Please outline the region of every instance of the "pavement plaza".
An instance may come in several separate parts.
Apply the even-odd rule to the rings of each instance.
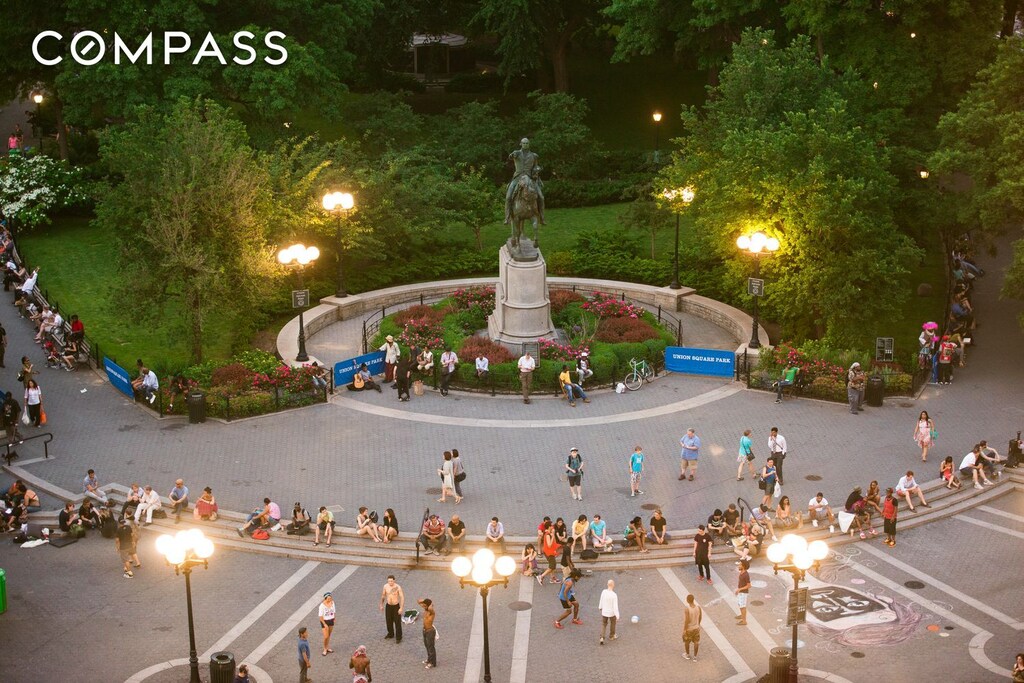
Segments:
[[[500,516],[511,534],[530,534],[542,516],[602,515],[616,532],[645,505],[660,505],[672,529],[690,528],[739,495],[752,502],[759,493],[750,480],[735,482],[735,456],[742,429],[753,428],[758,462],[763,462],[769,427],[778,425],[790,444],[785,490],[798,510],[819,489],[839,508],[853,484],[892,486],[908,467],[930,481],[946,454],[958,459],[981,437],[1000,448],[1024,421],[1016,305],[996,298],[997,277],[987,277],[977,285],[981,343],[950,387],[928,387],[918,399],[892,400],[855,417],[842,405],[799,399],[775,405],[770,396],[719,380],[669,376],[630,394],[595,393],[592,403],[575,409],[550,396],[526,406],[514,398],[432,393],[399,405],[390,391],[337,396],[327,405],[227,424],[186,425],[179,419],[159,420],[117,395],[98,374],[44,371],[40,379],[54,436],[50,459],[21,465],[32,474],[77,494],[86,468],[94,467],[103,483],[151,483],[165,495],[179,475],[196,491],[210,484],[223,508],[247,511],[269,495],[286,510],[295,499],[307,506],[340,505],[339,522],[351,526],[357,507],[395,508],[403,533],[412,533],[424,507],[459,513],[473,534],[480,534],[491,515]],[[1016,574],[1024,531],[1024,494],[1010,493],[985,506],[904,534],[892,551],[876,542],[844,546],[819,574],[823,586],[843,586],[847,608],[841,630],[825,619],[802,629],[801,667],[812,672],[806,680],[861,681],[881,674],[892,680],[988,681],[1004,678],[1021,643],[1024,602]],[[735,572],[731,564],[715,564],[716,586],[697,584],[692,567],[593,574],[579,586],[584,626],[554,631],[555,588],[513,578],[510,587],[492,591],[491,659],[495,680],[679,680],[691,672],[702,680],[754,680],[767,670],[767,648],[788,644],[789,632],[780,621],[789,576],[775,578],[763,560],[755,563],[750,628],[733,627]],[[193,577],[199,651],[227,649],[266,672],[266,681],[295,678],[294,634],[299,623],[310,627],[317,652],[315,596],[336,583],[340,608],[334,655],[314,660],[313,680],[345,680],[348,653],[361,642],[369,646],[376,680],[479,680],[481,648],[478,597],[445,572],[395,571],[409,601],[428,595],[438,603],[439,670],[424,673],[417,623],[400,646],[381,640],[384,624],[375,606],[387,570],[271,558],[223,551]],[[7,569],[10,610],[1,617],[6,639],[4,671],[13,680],[122,680],[188,653],[182,582],[157,558],[149,533],[140,545],[144,567],[133,581],[122,579],[112,545],[93,537],[64,549],[21,550],[0,544],[0,565]],[[458,447],[466,463],[465,501],[457,507],[435,503],[441,451]],[[691,591],[707,610],[700,662],[686,662],[680,657],[681,601]],[[623,617],[619,642],[597,646],[596,600],[608,577],[616,579]],[[4,306],[0,311],[10,342],[2,383],[14,387],[16,358],[26,352],[42,365],[26,324]],[[678,437],[693,425],[704,443],[696,482],[678,482]],[[573,501],[559,475],[571,446],[579,447],[587,463],[582,502]],[[911,437],[915,416],[923,408],[935,418],[940,438],[924,467]],[[636,443],[648,454],[642,498],[630,499],[627,461]],[[154,672],[144,681],[182,680],[183,667]],[[873,615],[868,632],[848,634],[859,622],[858,610]],[[982,264],[994,274],[1006,257]]]

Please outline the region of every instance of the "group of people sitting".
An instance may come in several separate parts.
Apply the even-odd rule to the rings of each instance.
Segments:
[[[22,480],[15,480],[0,499],[0,532],[10,531],[15,532],[20,531],[27,522],[29,512],[40,509],[40,500],[38,494],[27,486]]]

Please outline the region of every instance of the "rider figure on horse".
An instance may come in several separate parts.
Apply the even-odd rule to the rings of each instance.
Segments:
[[[512,200],[519,177],[525,175],[530,179],[537,193],[537,211],[540,223],[545,226],[544,211],[544,198],[542,190],[543,184],[539,176],[540,167],[538,155],[529,149],[529,141],[526,137],[521,142],[521,148],[510,153],[509,158],[513,160],[515,165],[515,171],[512,179],[508,186],[506,197],[504,224],[510,224],[512,217]]]

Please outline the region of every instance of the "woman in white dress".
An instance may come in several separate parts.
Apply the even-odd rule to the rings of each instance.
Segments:
[[[917,421],[913,437],[921,449],[922,462],[926,461],[928,451],[933,442],[933,433],[935,429],[935,424],[926,411],[921,411],[918,421]]]
[[[456,494],[454,478],[454,465],[452,459],[452,454],[449,450],[444,453],[444,462],[438,472],[442,480],[442,489],[441,493],[442,497],[438,502],[446,502],[448,493],[455,497],[455,504],[461,503],[462,498]]]

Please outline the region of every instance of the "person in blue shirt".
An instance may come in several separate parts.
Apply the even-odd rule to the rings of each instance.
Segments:
[[[644,468],[644,456],[641,446],[637,445],[630,457],[630,479],[631,497],[635,497],[638,494],[643,494],[639,487]]]
[[[600,515],[594,515],[590,525],[590,530],[594,549],[602,549],[606,551],[611,551],[612,547],[612,543],[606,532],[606,523],[602,520]]]
[[[575,596],[575,591],[576,583],[582,574],[579,569],[573,569],[570,573],[569,577],[562,582],[558,594],[558,598],[565,611],[555,620],[554,625],[556,629],[562,629],[562,621],[572,613],[572,623],[578,625],[582,625],[583,621],[578,618],[579,608],[579,604]]]
[[[740,441],[737,459],[738,468],[737,469],[737,481],[741,481],[744,479],[743,474],[743,468],[745,462],[752,477],[756,477],[756,471],[753,464],[754,457],[752,449],[752,441],[750,437],[751,429],[745,429]]]
[[[310,648],[308,640],[308,633],[306,627],[301,627],[298,632],[298,642],[297,646],[298,658],[300,669],[300,683],[307,683],[308,679],[307,672],[311,668],[310,655]]]
[[[180,523],[180,519],[182,510],[187,510],[188,505],[189,489],[185,485],[183,480],[179,478],[176,480],[174,488],[170,490],[169,497],[172,503],[172,511],[175,516],[175,523]]]
[[[695,429],[691,426],[680,440],[681,448],[681,466],[679,480],[682,481],[687,478],[687,473],[689,473],[689,481],[693,481],[695,476],[701,443],[700,439],[695,433]]]
[[[760,478],[763,483],[763,488],[764,494],[762,500],[762,504],[770,507],[776,484],[777,474],[773,458],[769,457],[760,474]],[[762,485],[759,481],[759,487]]]

